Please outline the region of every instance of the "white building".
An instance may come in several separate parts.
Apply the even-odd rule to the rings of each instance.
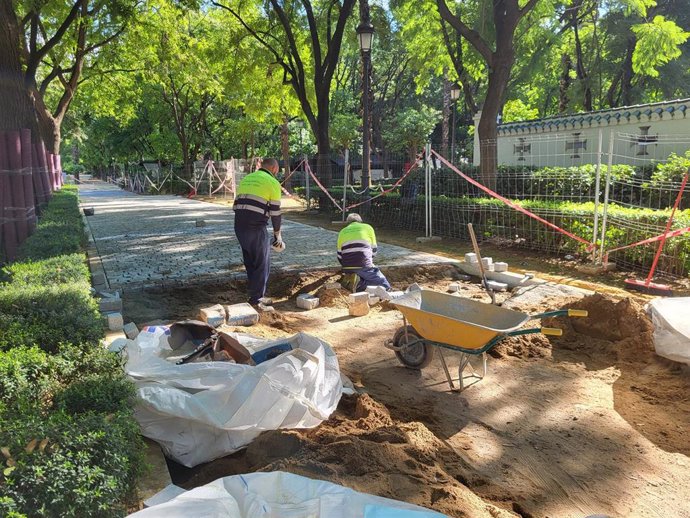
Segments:
[[[544,167],[549,166],[570,166],[595,162],[603,154],[602,162],[606,162],[610,151],[613,164],[642,165],[658,161],[665,161],[672,152],[682,154],[690,148],[690,118],[687,113],[690,108],[690,99],[677,100],[553,117],[535,120],[502,124],[498,126],[498,163],[503,165]],[[478,134],[475,130],[474,141],[474,164],[479,165],[481,153]],[[475,128],[478,127],[480,112],[475,116]]]

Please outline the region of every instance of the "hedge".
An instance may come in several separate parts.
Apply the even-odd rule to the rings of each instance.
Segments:
[[[24,261],[5,267],[0,278],[0,449],[3,466],[0,472],[0,516],[111,517],[125,515],[138,477],[144,468],[143,445],[132,411],[134,388],[123,372],[121,357],[102,348],[103,325],[90,289],[89,273],[83,251],[83,229],[76,189],[66,187],[55,195],[43,214],[36,231],[19,251]]]
[[[468,238],[467,223],[473,223],[476,231],[484,238],[499,237],[532,249],[553,251],[561,253],[582,253],[586,251],[586,246],[509,207],[496,198],[463,196],[451,197],[442,196],[432,196],[433,231],[438,236]],[[611,203],[608,208],[608,218],[605,247],[609,249],[633,243],[663,233],[667,221],[671,213],[670,209],[661,210],[629,208]],[[383,226],[425,232],[425,197],[420,195],[413,198],[402,198],[398,192],[392,192],[371,201],[366,217],[369,222]],[[511,200],[516,204],[538,215],[560,227],[589,241],[593,235],[594,202],[580,203],[561,201],[531,200]],[[690,233],[668,240],[665,247],[665,255],[659,265],[660,271],[675,275],[687,275],[690,270]],[[621,260],[634,266],[649,268],[655,250],[653,246],[640,246],[616,253],[612,260]],[[690,209],[676,212],[673,228],[690,227]],[[349,203],[361,202],[363,197],[348,194]],[[342,193],[342,188],[331,190],[336,200]],[[600,207],[599,232],[601,228],[602,207]],[[318,191],[312,195],[318,201]],[[353,210],[365,210],[361,207]]]

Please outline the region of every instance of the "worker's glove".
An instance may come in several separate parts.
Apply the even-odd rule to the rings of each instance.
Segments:
[[[282,236],[280,231],[276,232],[275,231],[271,244],[272,249],[276,252],[281,252],[285,250],[286,246],[283,240],[282,241]]]

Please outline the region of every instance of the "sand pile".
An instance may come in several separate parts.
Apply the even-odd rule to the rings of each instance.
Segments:
[[[555,342],[570,348],[587,348],[595,345],[600,348],[603,344],[606,350],[622,360],[628,358],[637,361],[654,353],[653,336],[653,326],[642,306],[630,298],[618,300],[599,294],[594,294],[570,305],[571,308],[584,309],[590,313],[587,318],[562,318],[554,319],[550,322],[545,321],[544,325],[563,328],[565,334]]]
[[[504,340],[490,352],[493,357],[502,358],[509,356],[523,358],[552,358],[553,349],[559,347],[572,350],[587,350],[594,346],[601,352],[613,355],[621,359],[635,356],[637,360],[654,352],[653,339],[653,326],[640,304],[629,298],[619,300],[600,294],[593,294],[576,301],[572,298],[560,300],[548,300],[548,305],[551,309],[564,307],[588,310],[589,316],[585,318],[576,318],[564,317],[543,319],[541,325],[545,327],[554,327],[563,329],[563,336],[558,338],[537,334],[511,337]],[[535,312],[544,310],[543,304],[531,309]]]
[[[367,395],[343,397],[336,413],[319,427],[312,430],[266,432],[251,444],[246,451],[222,460],[222,467],[218,462],[207,465],[214,470],[201,471],[183,485],[191,487],[204,483],[205,479],[213,480],[221,469],[223,473],[283,470],[348,486],[356,490],[405,501],[430,508],[452,517],[499,518],[516,516],[481,499],[463,484],[469,470],[451,448],[419,422],[404,423],[393,420],[387,409]]]

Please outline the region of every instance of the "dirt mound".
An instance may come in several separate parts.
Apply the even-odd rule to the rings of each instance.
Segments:
[[[385,407],[367,395],[343,397],[337,411],[329,420],[313,430],[266,432],[251,444],[246,451],[210,464],[182,484],[186,487],[195,487],[221,476],[242,472],[282,470],[347,486],[356,490],[412,503],[433,509],[452,517],[493,518],[516,516],[483,500],[465,486],[467,468],[462,465],[454,451],[419,422],[404,423],[395,421]]]
[[[316,297],[320,298],[320,306],[326,307],[343,308],[348,308],[347,298],[349,291],[343,288],[339,289],[325,289],[325,287],[321,287],[316,293]]]
[[[553,338],[539,334],[511,337],[504,340],[490,352],[493,357],[502,358],[509,356],[523,358],[552,358],[554,346],[572,350],[587,350],[593,346],[600,352],[606,355],[610,353],[622,358],[633,355],[642,356],[653,353],[653,327],[644,310],[637,302],[629,298],[619,300],[597,293],[576,301],[568,300],[568,305],[552,301],[552,307],[567,307],[575,309],[584,309],[588,311],[588,318],[571,317],[548,318],[541,321],[543,326],[563,329],[563,337]]]
[[[514,357],[523,358],[552,358],[552,345],[547,336],[539,334],[533,335],[527,335],[515,336],[507,338],[502,341],[488,353],[493,357],[498,358]]]
[[[543,322],[545,326],[559,327],[564,330],[563,337],[557,340],[571,349],[578,348],[586,349],[593,345],[601,345],[601,341],[610,343],[604,348],[614,353],[617,357],[624,358],[631,356],[637,361],[654,352],[653,337],[653,326],[641,305],[629,298],[619,300],[600,294],[595,294],[584,298],[569,307],[579,309],[584,309],[588,311],[588,317],[582,318],[558,318]]]
[[[441,264],[435,265],[405,267],[383,268],[382,270],[391,284],[394,284],[396,288],[405,288],[414,283],[420,283],[436,281],[442,279],[447,279],[452,280],[459,279],[461,274],[457,267],[452,264]]]
[[[653,326],[640,305],[629,297],[618,301],[600,294],[594,294],[574,303],[571,307],[588,310],[588,317],[571,319],[573,329],[581,334],[610,341],[617,341],[632,337],[640,336],[653,331]]]

